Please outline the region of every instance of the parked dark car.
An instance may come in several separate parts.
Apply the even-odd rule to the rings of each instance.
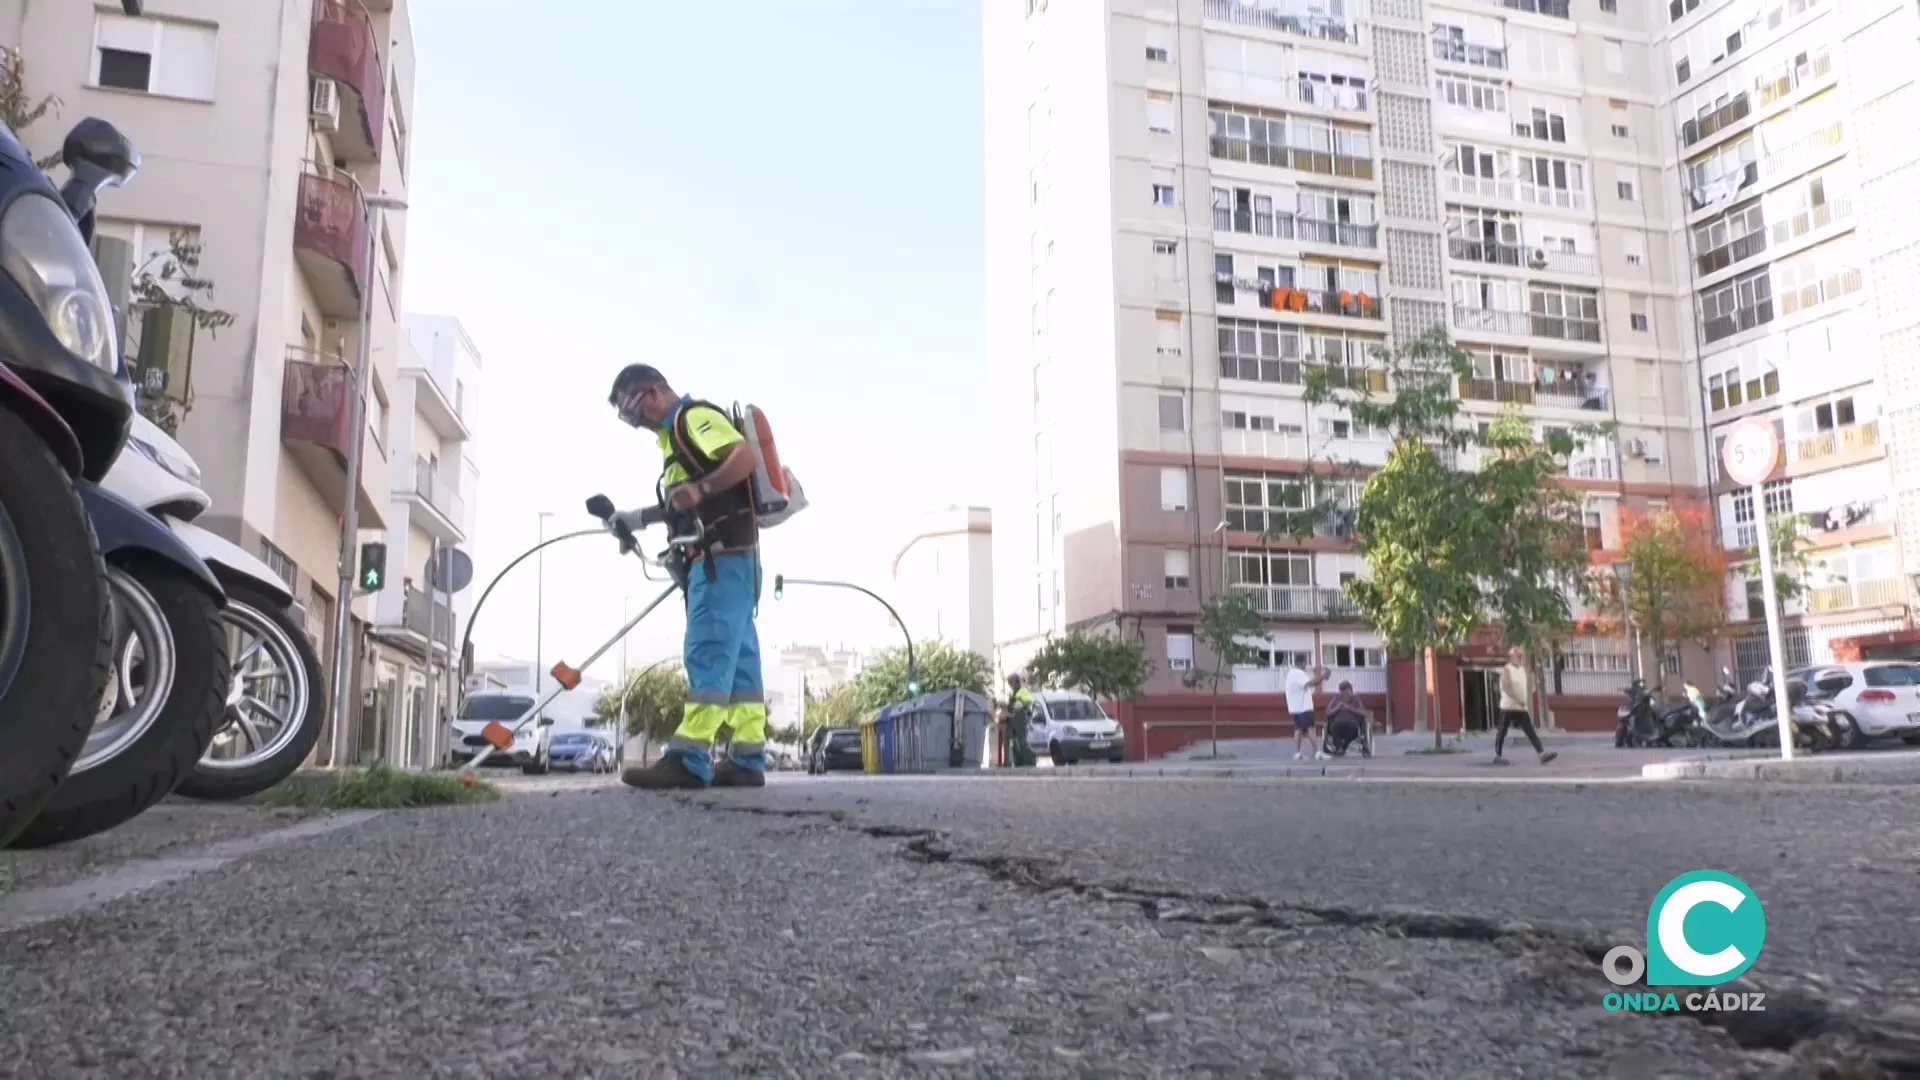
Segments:
[[[563,733],[553,736],[548,751],[550,769],[556,772],[586,772],[593,773],[612,772],[616,769],[617,751],[609,737],[597,731]]]
[[[818,729],[810,739],[807,761],[808,774],[823,774],[836,771],[864,771],[859,729],[843,727]]]

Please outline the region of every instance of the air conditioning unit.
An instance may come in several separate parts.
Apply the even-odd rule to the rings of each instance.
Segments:
[[[315,130],[331,133],[338,131],[340,120],[340,104],[337,84],[333,79],[321,77],[313,80],[310,97],[310,120]]]
[[[1548,254],[1544,248],[1537,248],[1532,251],[1529,261],[1530,268],[1536,270],[1544,270],[1548,265]]]
[[[1643,458],[1647,456],[1649,447],[1648,441],[1640,438],[1628,439],[1624,448],[1628,456],[1636,458]]]

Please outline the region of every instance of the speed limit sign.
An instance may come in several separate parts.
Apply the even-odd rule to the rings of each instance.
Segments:
[[[1749,418],[1734,426],[1726,437],[1723,450],[1723,465],[1728,478],[1741,487],[1752,487],[1761,483],[1772,473],[1778,461],[1779,441],[1770,422],[1757,418]]]

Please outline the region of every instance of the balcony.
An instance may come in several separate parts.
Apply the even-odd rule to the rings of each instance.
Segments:
[[[1684,150],[1749,116],[1752,110],[1749,95],[1743,91],[1727,104],[1702,117],[1685,121],[1680,130]]]
[[[1432,51],[1434,59],[1442,61],[1497,70],[1506,70],[1507,60],[1505,50],[1436,36],[1432,41]]]
[[[346,466],[356,433],[353,426],[352,409],[356,390],[353,370],[336,356],[298,348],[288,348],[283,381],[281,440],[330,507],[344,507],[346,488]],[[383,505],[369,493],[364,468],[358,497],[361,528],[384,528]]]
[[[1302,15],[1283,13],[1272,8],[1240,0],[1205,0],[1204,18],[1237,25],[1253,27],[1278,33],[1321,40],[1358,44],[1360,40],[1359,28],[1343,19],[1312,13]]]
[[[1374,176],[1373,158],[1298,148],[1276,143],[1258,142],[1246,137],[1212,135],[1209,141],[1209,153],[1213,158],[1351,179],[1371,180]]]
[[[1735,239],[1721,246],[1705,252],[1695,257],[1697,274],[1703,277],[1728,268],[1747,259],[1763,253],[1767,249],[1768,235],[1766,229],[1762,228]]]
[[[298,211],[295,225],[294,242],[296,260],[311,286],[322,314],[339,319],[358,319],[361,293],[360,270],[365,265],[368,247],[365,215],[359,191],[352,184],[308,173],[300,178]]]
[[[1610,456],[1581,456],[1570,459],[1564,474],[1571,479],[1611,481],[1618,478],[1617,468],[1614,459]]]
[[[457,402],[451,399],[439,379],[428,367],[402,367],[401,376],[413,382],[415,409],[440,437],[443,443],[464,441],[471,438],[471,432]]]
[[[1331,83],[1308,78],[1304,72],[1289,89],[1288,98],[1299,103],[1333,111],[1354,112],[1366,112],[1369,108],[1369,98],[1366,90],[1363,86]]]
[[[1527,336],[1531,331],[1530,313],[1522,311],[1472,307],[1455,304],[1453,308],[1453,321],[1457,330],[1472,333],[1493,333],[1517,336]]]
[[[1753,306],[1739,309],[1731,313],[1705,319],[1702,328],[1702,335],[1706,343],[1712,343],[1770,323],[1774,318],[1774,308],[1770,298]]]
[[[1854,582],[1845,582],[1813,587],[1807,590],[1806,606],[1809,613],[1820,614],[1862,608],[1901,605],[1904,596],[1902,582],[1896,578]]]
[[[1449,256],[1456,260],[1548,272],[1592,276],[1598,276],[1600,269],[1598,256],[1592,254],[1528,247],[1491,240],[1455,236],[1448,239]]]
[[[1307,436],[1303,433],[1239,428],[1224,428],[1221,433],[1221,454],[1228,457],[1280,461],[1304,461],[1310,458]]]
[[[1597,386],[1581,388],[1570,381],[1539,384],[1490,379],[1460,379],[1458,394],[1463,400],[1587,411],[1605,411],[1608,407],[1608,389]]]
[[[1294,220],[1295,232],[1299,241],[1362,249],[1377,249],[1379,245],[1379,226],[1298,216]]]
[[[1494,198],[1517,202],[1517,183],[1514,179],[1478,176],[1449,171],[1445,175],[1449,193],[1479,198]]]
[[[372,24],[360,6],[333,0],[315,0],[308,59],[310,76],[329,78],[338,86],[342,121],[331,142],[334,157],[353,164],[379,160],[386,123],[384,111],[386,86]]]
[[[1377,225],[1358,224],[1299,216],[1288,212],[1256,211],[1251,209],[1214,206],[1213,211],[1213,227],[1217,232],[1285,239],[1370,250],[1378,249],[1379,244],[1379,229]]]
[[[1600,322],[1580,317],[1536,313],[1529,314],[1530,332],[1533,336],[1580,343],[1598,344],[1602,341]]]
[[[409,587],[405,590],[400,621],[379,628],[389,634],[402,633],[416,640],[417,646],[423,651],[429,643],[436,645],[442,653],[448,650],[445,644],[454,634],[454,612],[448,603],[431,598],[421,590]]]
[[[1877,419],[1841,427],[1797,439],[1793,447],[1793,460],[1797,462],[1812,462],[1843,454],[1866,450],[1880,444],[1880,434]]]
[[[411,487],[402,493],[409,502],[425,511],[412,519],[427,533],[443,543],[460,543],[466,540],[464,529],[464,501],[448,482],[436,475],[435,464],[421,457],[414,460]]]
[[[1260,305],[1275,310],[1373,320],[1384,319],[1380,298],[1367,293],[1342,290],[1272,287],[1260,294]],[[1249,283],[1235,282],[1236,286]]]
[[[1264,616],[1274,618],[1302,618],[1307,619],[1358,618],[1358,610],[1340,589],[1303,585],[1283,585],[1277,586],[1234,584],[1233,588],[1250,597],[1257,611]]]

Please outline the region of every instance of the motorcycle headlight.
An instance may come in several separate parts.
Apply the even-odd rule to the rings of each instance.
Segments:
[[[202,487],[202,476],[197,464],[184,455],[158,446],[136,437],[130,437],[127,444],[142,456],[153,462],[173,476],[197,488]]]
[[[78,229],[65,207],[48,196],[29,194],[16,198],[0,220],[0,266],[35,304],[61,344],[76,356],[108,372],[117,371],[113,316],[105,284]]]

